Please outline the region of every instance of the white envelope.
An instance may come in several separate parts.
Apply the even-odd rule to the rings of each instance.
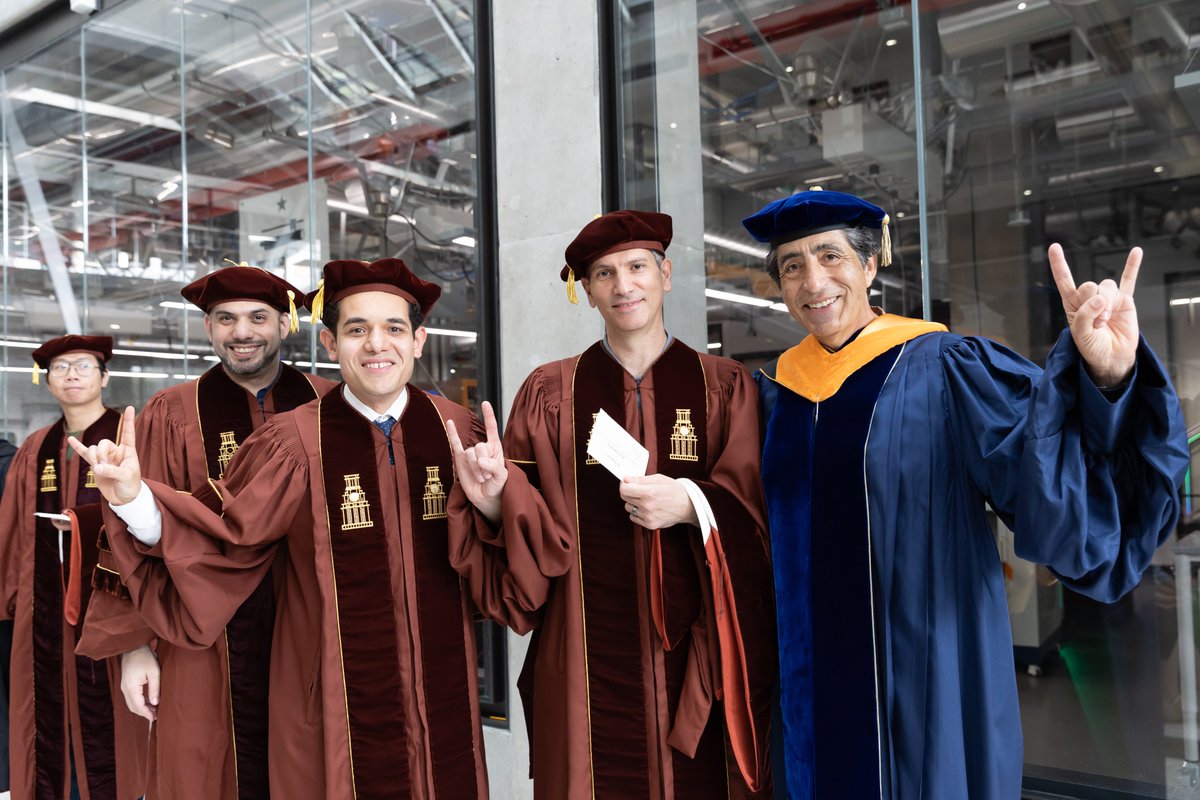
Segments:
[[[587,448],[588,455],[596,460],[619,479],[631,476],[638,477],[645,476],[650,453],[602,409],[598,414],[592,428]]]

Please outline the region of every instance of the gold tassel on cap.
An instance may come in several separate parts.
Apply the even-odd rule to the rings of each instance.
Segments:
[[[231,265],[242,267],[250,267],[251,265],[244,261],[240,262],[236,262],[231,259],[227,257],[223,260],[227,262]]]
[[[32,372],[32,381],[33,385],[39,385],[40,382],[39,377],[39,367],[35,360],[34,365]]]
[[[286,291],[289,301],[289,311],[290,319],[289,332],[294,333],[299,331],[299,320],[295,303],[295,293],[290,289]]]
[[[573,268],[568,267],[567,286],[566,285],[567,297],[570,303],[574,305],[578,305],[578,298],[575,275]]]
[[[881,245],[880,264],[884,267],[888,266],[892,263],[891,244],[891,237],[889,228],[890,218],[886,213],[882,219],[881,232]]]
[[[324,295],[324,280],[322,277],[318,284],[318,288],[312,303],[312,313],[311,320],[314,325],[323,317]]]

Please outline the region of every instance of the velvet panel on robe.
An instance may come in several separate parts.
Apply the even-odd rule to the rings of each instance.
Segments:
[[[53,565],[52,581],[35,582],[37,536],[56,535],[38,525],[33,513],[55,504],[61,509],[97,501],[96,490],[87,487],[77,458],[67,459],[61,421],[33,433],[14,457],[0,511],[0,592],[2,617],[14,620],[10,697],[10,766],[14,797],[63,800],[70,790],[69,759],[73,759],[80,774],[80,792],[84,800],[138,798],[143,792],[148,724],[128,711],[119,688],[119,668],[113,659],[98,661],[73,655],[79,631],[63,617],[65,572]],[[41,453],[50,435],[61,439],[53,469],[54,503],[40,502],[49,486]],[[39,663],[39,656],[57,635],[61,651],[53,677]],[[94,762],[97,745],[105,751],[103,772],[89,777],[86,765]],[[55,687],[41,700],[36,696],[35,682],[50,679]],[[35,619],[39,609],[56,608],[52,619]],[[114,431],[116,412],[109,411],[103,419]],[[69,564],[72,555],[69,541],[64,541],[62,554]],[[89,444],[99,422],[82,435]],[[86,726],[81,715],[81,703],[90,708]],[[47,595],[35,597],[34,584],[42,586]],[[37,752],[54,761],[39,764]],[[97,717],[112,719],[98,728]]]
[[[265,663],[259,668],[252,660],[238,657],[248,646],[224,633],[208,648],[155,638],[155,630],[164,628],[164,623],[135,611],[110,555],[105,554],[96,575],[118,583],[93,594],[89,614],[77,651],[95,657],[115,656],[152,642],[161,668],[160,705],[152,732],[147,788],[149,799],[194,796],[232,798],[262,796],[266,789],[266,709],[247,708],[238,726],[230,690],[230,677],[244,661],[253,676],[264,671],[257,683],[265,683]],[[137,416],[137,442],[142,475],[198,497],[215,506],[220,502],[212,493],[204,437],[201,433],[198,382],[172,386],[155,394]],[[226,378],[220,365],[213,366],[205,380],[221,380],[219,403],[242,402],[245,408],[222,408],[223,415],[237,418],[220,428],[257,429],[275,416],[328,391],[336,383],[283,364],[280,377],[264,397],[261,407],[255,396]],[[269,613],[240,634],[269,645],[274,623]],[[266,692],[249,680],[246,690],[253,697]],[[164,569],[160,571],[158,581],[169,580]],[[147,614],[161,607],[150,603]],[[241,614],[255,613],[245,606]],[[272,591],[268,585],[255,591]]]
[[[1087,375],[1068,332],[1051,351],[1045,371],[996,343],[942,333],[921,336],[908,343],[878,396],[864,458],[868,513],[882,622],[878,629],[884,670],[887,769],[893,797],[964,797],[1003,800],[1019,797],[1023,753],[1010,632],[1001,564],[984,508],[990,504],[1015,533],[1017,555],[1049,566],[1068,587],[1102,601],[1114,601],[1135,585],[1155,549],[1169,536],[1179,511],[1177,488],[1188,463],[1183,423],[1175,393],[1160,363],[1143,341],[1131,383],[1117,398],[1104,397]],[[770,366],[758,377],[768,425],[786,388],[771,380]],[[785,547],[803,533],[776,514],[776,497],[767,495],[776,547]],[[791,765],[775,764],[778,785],[786,781],[788,798],[806,798],[811,787],[792,784]]]
[[[697,482],[714,508],[728,561],[720,563],[735,579],[736,592],[722,595],[733,607],[713,608],[701,537],[693,527],[662,533],[682,537],[694,560],[696,598],[667,598],[676,608],[694,603],[699,612],[674,653],[666,650],[654,620],[652,583],[656,533],[630,524],[613,482],[610,513],[631,541],[633,629],[626,632],[632,659],[641,663],[634,703],[641,708],[625,722],[645,749],[641,778],[618,774],[617,781],[643,780],[633,795],[650,798],[743,796],[747,791],[730,756],[722,778],[703,787],[675,790],[674,764],[686,763],[708,728],[724,740],[718,650],[714,619],[718,613],[735,614],[745,625],[755,708],[764,709],[774,668],[773,623],[769,565],[759,475],[757,398],[749,374],[735,362],[698,353],[677,342],[695,365],[704,389],[686,405],[706,410],[706,456]],[[581,561],[576,557],[565,575],[556,579],[530,647],[520,684],[529,730],[535,796],[540,799],[605,797],[606,778],[594,772],[593,755],[596,717],[606,710],[590,707]],[[526,469],[537,497],[518,486],[507,486],[503,498],[505,525],[532,502],[543,503],[573,541],[577,536],[575,403],[571,392],[578,357],[538,367],[527,379],[516,397],[505,434],[505,454]],[[659,387],[653,367],[639,385],[613,360],[616,406],[609,411],[650,450],[649,472],[669,471],[667,453],[660,452],[654,400],[675,387]],[[668,664],[672,673],[683,668],[677,703],[668,696]],[[769,776],[760,776],[769,794]],[[677,401],[668,411],[673,420]]]
[[[318,407],[315,403],[276,418],[246,442],[215,487],[224,500],[224,515],[218,516],[193,499],[150,483],[164,515],[164,535],[159,547],[113,546],[135,604],[160,603],[176,624],[168,635],[193,644],[205,644],[218,634],[234,608],[277,552],[285,564],[279,592],[271,668],[270,771],[273,796],[309,796],[315,787],[324,787],[324,797],[339,800],[354,796],[342,661],[343,642],[340,638],[324,480],[320,469]],[[416,711],[405,716],[403,739],[408,742],[409,795],[420,800],[437,797],[427,738],[429,713],[424,696],[428,685],[421,656],[425,644],[411,612],[417,601],[413,560],[413,524],[407,513],[398,512],[422,501],[410,496],[403,417],[390,436],[397,463],[390,466],[388,441],[376,427],[369,426],[382,500],[383,529],[388,532],[386,564],[393,595],[391,606],[397,640],[399,682],[405,693],[404,708]],[[464,610],[460,626],[469,664],[464,666],[463,695],[468,703],[478,797],[487,795],[476,685],[472,596],[489,596],[490,589],[510,582],[496,572],[522,572],[541,577],[536,564],[521,562],[521,554],[545,550],[541,545],[507,549],[501,554],[486,549],[476,555],[477,574],[461,583]],[[479,440],[478,421],[465,410],[439,397],[431,400],[443,420],[452,418],[467,444]],[[172,581],[143,592],[146,570],[165,564]],[[112,536],[128,545],[127,531],[115,524]],[[458,581],[447,557],[446,572]],[[526,614],[536,610],[515,608],[514,613]],[[263,515],[264,507],[280,512]],[[329,490],[341,494],[342,485]]]

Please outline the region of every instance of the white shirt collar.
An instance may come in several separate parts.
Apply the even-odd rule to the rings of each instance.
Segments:
[[[378,412],[360,400],[353,394],[347,384],[343,388],[344,397],[348,404],[367,419],[372,422],[384,416],[391,416],[394,420],[399,420],[406,406],[408,398],[407,386],[405,386],[400,394],[390,407],[384,412]]]

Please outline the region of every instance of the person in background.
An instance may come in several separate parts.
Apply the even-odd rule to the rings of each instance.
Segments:
[[[127,709],[119,688],[118,664],[115,659],[95,660],[74,653],[85,618],[93,568],[106,544],[101,528],[100,495],[91,466],[66,445],[71,435],[91,445],[118,435],[122,415],[104,406],[101,394],[109,379],[106,365],[112,355],[112,337],[69,335],[52,339],[33,352],[35,383],[45,369],[48,390],[62,409],[60,420],[31,434],[13,457],[0,509],[0,618],[13,620],[14,632],[10,671],[10,771],[13,796],[26,800],[131,800],[143,794],[148,724]],[[70,536],[52,518],[67,513]]]

